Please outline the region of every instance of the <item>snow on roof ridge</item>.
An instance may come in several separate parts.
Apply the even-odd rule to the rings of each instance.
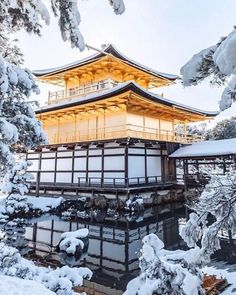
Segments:
[[[232,138],[230,139],[216,140],[212,140],[200,142],[197,142],[190,145],[188,145],[181,147],[174,152],[168,157],[179,158],[186,158],[197,157],[212,156],[231,155],[236,154],[236,138]]]
[[[32,71],[34,75],[39,76],[47,75],[52,74],[55,72],[68,69],[77,65],[83,64],[83,63],[94,59],[102,54],[107,53],[109,54],[109,49],[112,49],[125,60],[132,63],[143,70],[147,71],[153,74],[158,75],[164,78],[169,79],[175,80],[179,78],[179,76],[172,74],[160,72],[150,68],[127,57],[127,56],[123,54],[112,44],[108,44],[101,52],[98,52],[92,55],[79,60],[74,62],[72,62],[62,66],[51,68],[38,70],[34,70]]]

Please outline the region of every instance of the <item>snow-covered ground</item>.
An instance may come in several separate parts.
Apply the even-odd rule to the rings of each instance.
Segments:
[[[37,282],[30,280],[22,279],[14,277],[0,275],[0,295],[7,295],[5,294],[12,295],[55,295],[55,293],[49,290],[41,284]]]
[[[34,210],[40,210],[43,212],[41,213],[46,213],[53,209],[54,209],[60,206],[64,199],[61,197],[56,198],[50,197],[41,197],[27,196],[25,201],[29,206],[31,208]],[[6,220],[6,212],[5,205],[6,195],[0,193],[0,222],[5,222]]]

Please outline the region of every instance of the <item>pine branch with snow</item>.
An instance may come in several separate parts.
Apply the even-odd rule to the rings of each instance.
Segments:
[[[211,78],[211,83],[213,84],[222,85],[227,84],[222,94],[221,99],[219,105],[221,110],[224,110],[230,107],[232,103],[236,101],[236,77],[235,79],[236,71],[236,28],[230,34],[215,45],[201,51],[193,56],[181,69],[181,73],[184,86],[196,85],[205,79],[209,77]]]
[[[154,234],[150,234],[143,239],[143,246],[141,252],[141,256],[139,259],[139,265],[141,272],[139,276],[128,283],[126,291],[123,295],[151,295],[155,294],[192,295],[201,295],[205,294],[202,285],[203,274],[201,270],[201,263],[202,261],[200,248],[191,249],[187,251],[177,250],[179,251],[165,251],[163,242]]]
[[[236,234],[236,176],[235,169],[231,167],[230,171],[225,174],[226,175],[211,174],[210,182],[207,184],[200,197],[191,205],[191,209],[195,212],[191,213],[188,221],[181,231],[181,237],[185,240],[189,247],[193,247],[200,242],[202,255],[206,262],[210,261],[210,257],[216,250],[220,249],[220,245],[219,234],[221,231],[230,233],[229,237]]]
[[[14,166],[11,171],[7,173],[4,179],[3,183],[1,187],[2,192],[7,194],[5,205],[6,211],[9,215],[15,215],[27,213],[30,209],[26,199],[25,195],[29,190],[29,181],[32,180],[33,176],[27,172],[28,167],[32,164],[28,161],[23,161],[19,164]]]

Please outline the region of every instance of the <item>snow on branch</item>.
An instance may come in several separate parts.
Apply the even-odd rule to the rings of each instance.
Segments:
[[[21,257],[19,251],[15,248],[7,246],[3,243],[0,243],[0,275],[5,275],[25,279],[36,281],[44,285],[48,289],[54,292],[59,295],[71,295],[75,294],[73,288],[77,286],[81,286],[84,278],[91,280],[92,272],[88,268],[84,267],[76,268],[72,268],[65,266],[53,270],[49,268],[39,267],[35,265],[32,261],[29,261]]]
[[[114,10],[115,14],[119,15],[123,13],[124,13],[125,9],[125,6],[123,0],[108,0],[112,6]]]
[[[181,236],[187,243],[189,247],[193,247],[200,242],[202,255],[206,261],[210,261],[210,257],[216,250],[220,249],[219,232],[221,231],[230,233],[230,235],[236,235],[236,176],[235,169],[231,168],[229,172],[224,175],[211,174],[210,182],[207,184],[201,195],[191,206],[191,208],[195,213],[190,214],[190,217],[188,221],[181,231]]]
[[[227,78],[231,79],[227,86],[225,88],[222,94],[219,106],[222,111],[230,107],[233,104],[231,103],[236,101],[236,87],[235,83],[236,65],[236,29],[228,35],[228,36],[215,45],[201,51],[193,56],[181,69],[182,80],[184,86],[189,86],[196,85],[205,79],[209,77],[211,78],[210,83],[220,85],[224,85],[228,81]]]
[[[128,283],[127,288],[124,295],[141,295],[164,294],[198,295],[203,295],[204,291],[202,287],[202,282],[203,274],[200,268],[201,263],[200,248],[191,249],[187,251],[169,251],[165,250],[163,242],[154,234],[150,234],[143,239],[143,246],[141,252],[141,256],[139,259],[139,266],[141,270],[141,274],[139,276]]]

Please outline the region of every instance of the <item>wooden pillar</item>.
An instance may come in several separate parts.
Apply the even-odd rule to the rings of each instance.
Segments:
[[[89,145],[87,146],[86,155],[86,183],[88,183],[88,179],[89,179],[88,175],[89,163]]]
[[[129,230],[125,231],[125,271],[128,272],[129,272]]]
[[[103,261],[103,226],[100,226],[100,266],[102,269]]]
[[[37,236],[37,223],[35,223],[33,224],[33,228],[32,241],[34,242],[34,246],[33,247],[35,252],[36,248]]]
[[[144,159],[145,163],[144,162],[145,168],[145,172],[144,170],[145,174],[145,181],[147,184],[148,180],[147,165],[147,149],[145,145],[144,149],[145,153],[144,155]]]
[[[36,197],[39,197],[40,181],[40,171],[37,171],[36,178]]]
[[[124,155],[124,161],[125,173],[124,173],[125,181],[126,187],[128,183],[128,176],[129,178],[128,174],[129,176],[128,171],[128,146],[125,146]]]
[[[104,159],[104,150],[105,148],[103,144],[102,148],[101,161],[101,186],[104,182],[104,165],[105,167],[104,162],[105,162]]]
[[[54,172],[54,186],[56,184],[57,170],[57,162],[58,156],[58,152],[56,149],[55,153],[55,157]]]
[[[161,144],[161,151],[160,149],[161,157],[161,179],[164,184],[165,182],[165,155],[163,155],[163,147]]]
[[[72,169],[71,174],[72,172],[71,177],[71,183],[73,186],[74,181],[74,177],[75,163],[75,148],[74,146],[72,153]]]
[[[53,241],[54,227],[54,220],[52,220],[51,224],[51,228],[50,243],[50,250],[52,253],[54,249],[53,248]]]

